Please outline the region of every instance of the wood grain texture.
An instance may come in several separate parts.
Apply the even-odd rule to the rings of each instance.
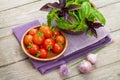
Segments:
[[[94,70],[90,73],[88,74],[79,74],[69,78],[65,79],[66,80],[120,80],[120,61],[118,61],[118,62],[104,66]]]
[[[1,68],[0,69],[0,80],[34,80],[32,79],[37,80],[61,80],[61,79],[57,71],[55,70],[52,74],[52,76],[50,73],[45,75],[41,75],[37,70],[35,70],[29,62],[28,60],[24,60],[26,61],[18,62],[15,64]]]
[[[0,6],[0,12],[4,11],[15,8],[21,6],[26,5],[24,4],[29,4],[40,0],[11,0],[13,1],[9,0],[0,0],[0,4],[1,8]]]
[[[91,0],[91,2],[95,3],[95,7],[96,5],[99,9],[100,8],[111,5],[112,4],[120,2],[120,0],[108,0],[110,1],[102,0]]]

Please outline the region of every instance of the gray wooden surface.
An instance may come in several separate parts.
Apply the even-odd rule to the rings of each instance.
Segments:
[[[47,14],[48,13],[39,11],[39,8],[43,5],[48,2],[53,2],[57,0],[0,0],[0,80],[120,80],[120,8],[120,0],[92,0],[98,9],[103,13],[107,20],[107,23],[105,27],[110,31],[112,37],[114,42],[98,52],[98,61],[96,65],[95,64],[94,69],[91,73],[87,74],[80,74],[80,73],[77,68],[70,68],[71,74],[68,76],[64,77],[60,77],[58,73],[58,70],[55,70],[51,72],[44,75],[42,75],[36,70],[34,68],[29,62],[25,55],[24,55],[22,50],[13,34],[11,29],[16,26],[19,25],[21,25],[27,22],[37,19],[41,18]],[[73,63],[71,63],[67,65],[71,65]],[[77,61],[76,59],[75,63]]]

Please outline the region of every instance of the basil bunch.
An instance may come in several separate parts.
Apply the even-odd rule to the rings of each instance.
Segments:
[[[68,30],[72,30],[76,32],[77,31],[82,30],[82,31],[94,36],[97,37],[97,33],[95,29],[103,26],[103,24],[104,26],[106,22],[104,17],[97,9],[92,6],[89,0],[66,0],[68,1],[59,0],[60,2],[59,6],[61,4],[62,4],[63,1],[65,3],[63,7],[61,8],[62,7],[57,8],[59,7],[54,8],[51,10],[50,11],[47,16],[47,21],[49,26],[52,26],[52,22],[55,21],[57,22],[57,27],[61,29]],[[60,16],[60,13],[58,12],[61,12],[61,14],[68,14],[66,15]],[[54,5],[55,7],[55,3],[53,3]],[[64,18],[67,17],[67,19]],[[73,9],[70,9],[71,8]]]

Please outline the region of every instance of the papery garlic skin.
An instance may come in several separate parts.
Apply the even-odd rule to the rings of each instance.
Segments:
[[[87,56],[87,60],[92,64],[94,65],[97,61],[97,54],[88,54]]]
[[[89,73],[92,69],[92,64],[88,61],[85,60],[81,62],[78,67],[79,67],[80,72],[85,73]]]
[[[61,76],[65,76],[69,75],[70,71],[68,69],[66,64],[64,64],[60,66],[60,74]]]

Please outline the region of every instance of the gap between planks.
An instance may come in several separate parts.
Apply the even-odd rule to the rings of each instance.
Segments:
[[[97,9],[106,7],[113,4],[115,4],[120,3],[120,1],[115,2],[109,3],[100,7],[97,7],[99,8]]]
[[[120,60],[117,61],[106,65],[104,65],[96,69],[93,69],[92,71],[103,68],[104,67],[109,66],[116,63],[120,62]],[[75,77],[81,74],[82,73],[77,73],[79,74],[76,74],[72,76],[68,77],[62,80],[67,80],[73,77]],[[118,75],[120,75],[119,73]]]
[[[42,0],[38,0],[31,2],[20,5],[13,7],[3,10],[0,11],[1,12],[3,12],[9,10],[16,8],[27,5],[33,3],[41,1]]]
[[[31,4],[41,1],[44,1],[42,0],[36,0],[38,1],[34,1],[29,3],[24,4],[14,7],[4,10],[0,11],[1,12],[7,11],[10,10],[21,7]],[[100,9],[108,6],[112,4],[115,4],[120,3],[120,1],[116,1],[116,2],[107,3],[107,4],[100,6],[97,7],[97,9]],[[13,26],[18,25],[20,24],[15,24],[8,26],[0,27],[0,29],[7,28]],[[90,1],[93,2],[95,1]]]

